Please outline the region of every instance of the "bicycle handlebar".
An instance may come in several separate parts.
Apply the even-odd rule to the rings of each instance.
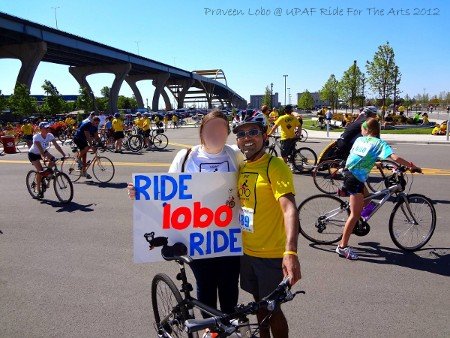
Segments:
[[[229,315],[215,316],[204,319],[189,319],[185,321],[185,330],[189,333],[196,332],[207,328],[214,329],[227,333],[233,333],[238,329],[239,325],[233,324],[232,321],[236,319],[240,319],[249,315],[253,315],[257,313],[259,309],[264,308],[271,312],[273,312],[280,304],[292,300],[299,293],[305,294],[305,291],[298,291],[294,293],[291,292],[289,282],[290,278],[288,275],[277,287],[273,292],[258,302],[251,302],[245,305],[243,303],[235,307],[235,312]]]

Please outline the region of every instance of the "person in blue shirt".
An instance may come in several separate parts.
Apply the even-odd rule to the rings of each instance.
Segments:
[[[87,164],[86,159],[87,153],[93,145],[94,140],[99,143],[101,142],[98,133],[98,126],[101,118],[97,117],[93,117],[92,122],[88,120],[82,122],[76,131],[73,140],[79,149],[78,159],[82,161],[81,165],[82,175],[83,176],[89,179],[91,178],[90,175],[86,174],[86,170]]]
[[[356,139],[350,151],[343,174],[344,174],[343,188],[350,196],[350,214],[344,227],[342,239],[336,249],[339,256],[352,260],[358,259],[358,255],[354,251],[348,244],[350,236],[353,231],[354,227],[361,216],[361,213],[364,206],[364,196],[368,194],[364,184],[367,180],[369,174],[378,159],[385,159],[389,158],[399,164],[421,172],[420,168],[393,153],[392,148],[384,141],[380,139],[380,125],[377,119],[370,118],[361,124],[361,132],[362,136]]]

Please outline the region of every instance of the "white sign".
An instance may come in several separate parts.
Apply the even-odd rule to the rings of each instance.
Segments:
[[[154,232],[154,237],[168,237],[168,245],[172,245],[178,242],[184,243],[188,249],[188,255],[195,259],[207,258],[223,256],[242,255],[241,229],[239,223],[239,200],[236,193],[236,173],[158,173],[154,174],[133,174],[133,180],[136,191],[136,196],[133,209],[133,225],[134,259],[135,263],[162,261],[160,246],[149,251],[149,245],[144,237],[145,233]]]

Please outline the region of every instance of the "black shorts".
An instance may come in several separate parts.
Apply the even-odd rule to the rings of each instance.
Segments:
[[[23,139],[27,141],[32,141],[33,139],[33,135],[23,135]]]
[[[281,156],[283,157],[287,157],[292,154],[293,150],[294,150],[297,139],[286,139],[280,141]]]
[[[146,130],[143,131],[143,136],[147,138],[150,136],[150,129]]]
[[[344,176],[343,185],[344,190],[349,194],[352,195],[360,193],[363,193],[364,189],[364,183],[358,180],[349,170],[345,169],[343,173]]]
[[[42,158],[40,154],[35,154],[31,152],[28,152],[28,158],[30,162],[39,161],[37,160],[42,160]]]
[[[87,142],[87,140],[80,139],[74,138],[73,141],[81,152],[84,149],[89,146]]]
[[[242,289],[252,294],[255,298],[260,299],[270,294],[278,285],[283,280],[282,262],[282,258],[263,258],[255,257],[244,254],[241,258],[240,271],[240,284]]]
[[[124,138],[124,134],[123,131],[116,131],[118,132],[114,132],[113,136],[115,140],[118,140]]]

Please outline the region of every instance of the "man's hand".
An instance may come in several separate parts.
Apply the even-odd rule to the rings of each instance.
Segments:
[[[128,195],[131,200],[135,200],[135,195],[136,193],[134,185],[132,183],[128,183],[127,187]]]
[[[291,278],[290,281],[290,285],[293,286],[297,281],[301,279],[301,269],[299,261],[297,256],[288,254],[284,255],[282,263],[283,274],[285,278],[288,274]]]

